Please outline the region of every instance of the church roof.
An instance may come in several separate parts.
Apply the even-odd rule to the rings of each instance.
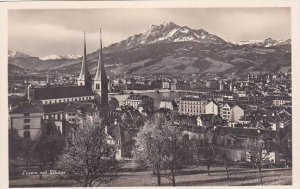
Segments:
[[[34,88],[33,91],[34,99],[37,100],[56,99],[64,98],[79,97],[88,96],[92,96],[94,95],[93,90],[85,86],[61,86],[59,87],[52,87]]]
[[[58,103],[56,104],[48,104],[43,106],[44,110],[44,113],[49,113],[60,112],[64,112],[65,108],[66,110],[67,103]]]

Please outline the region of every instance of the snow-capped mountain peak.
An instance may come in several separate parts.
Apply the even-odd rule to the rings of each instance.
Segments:
[[[204,43],[215,43],[213,44],[222,43],[227,43],[223,39],[215,35],[213,35],[202,29],[195,30],[190,28],[186,26],[180,26],[172,22],[165,22],[159,25],[152,25],[147,28],[144,32],[134,35],[118,43],[112,45],[111,47],[122,49],[127,49],[135,47],[141,44],[167,43],[178,42],[184,42],[186,41]]]
[[[30,56],[24,53],[17,51],[12,50],[8,50],[8,58],[25,58],[30,57]]]
[[[39,59],[44,60],[52,60],[67,59],[76,59],[82,56],[80,55],[51,55],[43,57],[42,57]]]
[[[241,41],[235,44],[240,45],[248,45],[264,47],[272,47],[282,45],[288,44],[289,45],[291,44],[291,40],[290,39],[286,40],[277,40],[270,38],[266,38],[268,39],[260,40],[251,40]]]

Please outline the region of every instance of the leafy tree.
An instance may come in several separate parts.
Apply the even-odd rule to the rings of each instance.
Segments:
[[[150,167],[157,177],[157,184],[161,186],[161,171],[166,170],[170,171],[170,178],[174,187],[176,185],[175,176],[177,170],[181,168],[181,163],[183,159],[183,139],[182,134],[178,128],[172,125],[172,122],[168,121],[164,115],[160,114],[155,114],[153,119],[146,122],[137,135],[136,140],[135,147],[133,151],[134,158],[139,165],[146,167]]]
[[[9,129],[9,158],[11,159],[15,159],[19,156],[21,155],[22,149],[22,142],[24,140],[20,137],[15,129],[11,129],[10,131]]]
[[[109,144],[106,140],[106,134],[104,130],[105,126],[102,121],[96,120],[92,122],[84,122],[82,127],[78,127],[74,134],[74,139],[67,146],[62,154],[59,159],[59,167],[65,172],[67,177],[76,181],[83,186],[86,187],[98,186],[103,183],[107,183],[111,181],[116,178],[116,174],[118,170],[119,164],[115,159],[115,155],[116,151],[114,144]]]
[[[39,173],[40,173],[45,170],[47,164],[51,163],[52,167],[53,167],[55,162],[56,162],[64,147],[64,140],[59,131],[58,131],[54,122],[47,122],[44,126],[44,130],[43,130],[38,138],[34,141],[33,140],[33,144],[31,148],[31,156],[36,160],[37,160],[39,167]],[[42,174],[39,174],[40,178],[41,180],[42,178]]]
[[[280,129],[277,135],[276,140],[276,145],[277,149],[283,156],[285,160],[285,167],[287,167],[287,164],[288,160],[292,160],[292,139],[291,141],[292,135],[291,128],[287,127],[283,128],[285,129]]]
[[[263,139],[261,135],[260,137],[256,138],[248,138],[242,142],[242,146],[245,152],[246,161],[249,161],[253,163],[256,168],[257,166],[259,174],[261,185],[263,185],[263,182],[261,173],[262,163],[266,158],[268,154],[268,153],[267,149],[265,145],[265,141]]]

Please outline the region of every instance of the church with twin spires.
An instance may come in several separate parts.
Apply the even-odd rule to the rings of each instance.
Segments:
[[[98,59],[97,70],[94,79],[92,79],[91,75],[90,75],[87,63],[86,49],[86,45],[85,34],[84,35],[84,44],[83,55],[81,71],[79,76],[77,80],[78,86],[85,86],[92,89],[95,95],[95,100],[101,104],[101,106],[108,106],[108,79],[105,70],[103,62],[102,44],[102,40],[101,29],[100,30],[100,42],[99,55]]]
[[[47,85],[43,87],[34,87],[31,85],[28,86],[28,93],[27,93],[29,102],[39,102],[43,106],[44,112],[44,119],[63,117],[65,107],[69,104],[79,102],[92,103],[96,104],[101,112],[106,112],[109,110],[108,95],[108,79],[105,71],[103,59],[102,44],[102,40],[101,29],[100,32],[100,44],[98,61],[96,73],[93,79],[89,71],[88,64],[86,49],[86,37],[84,31],[83,54],[81,65],[81,70],[79,76],[77,80],[77,85],[69,86],[57,86],[49,84],[49,75],[48,73]]]

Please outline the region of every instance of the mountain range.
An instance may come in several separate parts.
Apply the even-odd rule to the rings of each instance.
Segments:
[[[135,74],[185,74],[211,72],[223,72],[227,73],[240,72],[270,72],[291,70],[291,40],[277,40],[269,38],[262,40],[256,40],[242,41],[238,43],[231,43],[202,29],[192,29],[186,26],[180,26],[172,22],[166,22],[159,25],[150,25],[144,32],[131,36],[126,39],[111,45],[103,49],[105,65],[109,74],[121,75],[130,73]],[[73,72],[79,72],[81,67],[81,58],[78,56],[52,56],[40,58],[27,55],[23,53],[10,51],[8,61],[12,64],[22,69],[34,71],[44,71],[50,69],[58,70],[63,69]],[[87,55],[90,69],[92,73],[95,71],[98,57],[98,50]]]

